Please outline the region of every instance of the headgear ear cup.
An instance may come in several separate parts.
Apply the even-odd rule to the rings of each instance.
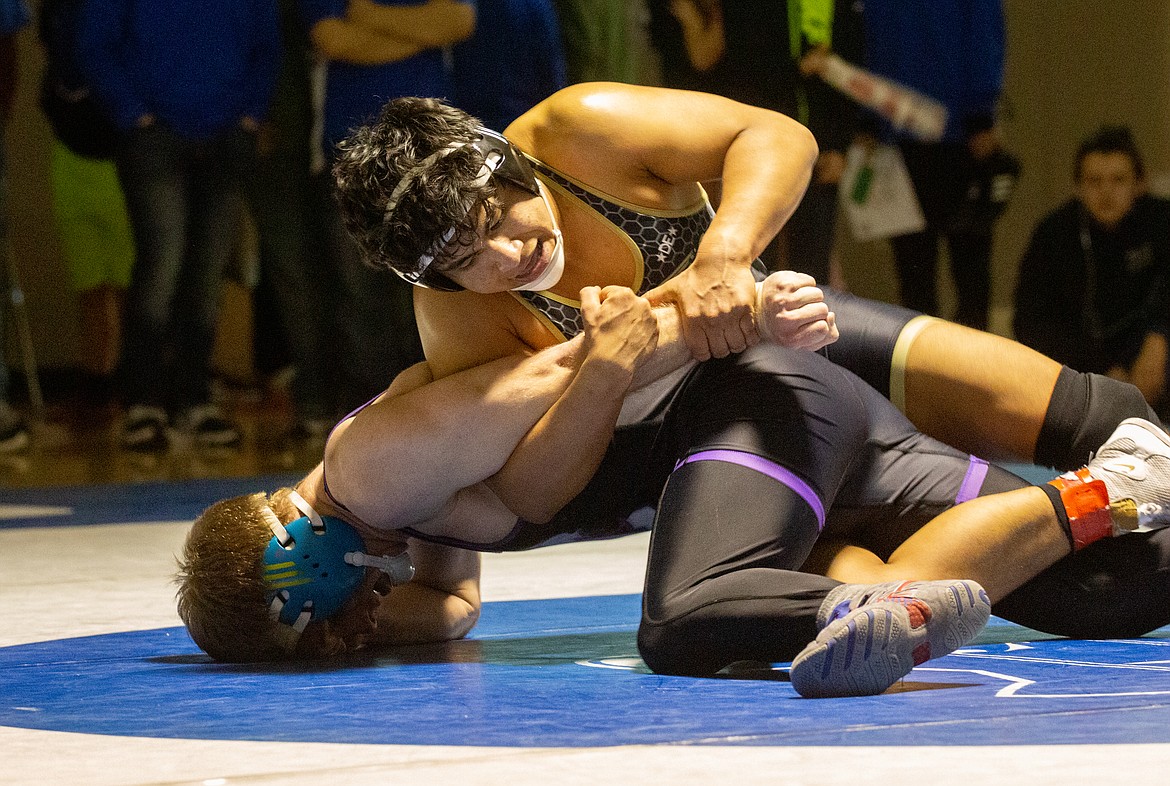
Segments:
[[[365,544],[357,530],[342,519],[321,515],[299,494],[294,491],[288,497],[303,515],[284,526],[270,509],[266,518],[273,533],[264,553],[264,576],[268,589],[265,599],[281,622],[293,626],[308,607],[313,620],[325,619],[336,613],[363,583],[366,565],[382,570],[394,584],[408,583],[413,577],[414,569],[409,553],[403,551],[400,555],[376,557],[364,553]],[[278,597],[283,600],[283,604],[273,604]]]
[[[364,569],[346,562],[345,555],[362,549],[364,545],[360,535],[344,521],[330,517],[319,517],[323,527],[315,528],[309,517],[303,516],[283,527],[290,538],[283,544],[275,533],[264,552],[264,577],[267,587],[266,602],[270,604],[279,592],[285,591],[289,596],[279,613],[280,622],[293,625],[306,603],[312,602],[312,619],[319,620],[336,613],[364,580]]]

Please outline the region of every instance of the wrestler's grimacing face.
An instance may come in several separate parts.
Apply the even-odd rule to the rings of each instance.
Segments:
[[[500,217],[489,223],[486,212],[482,210],[480,235],[470,248],[459,251],[450,259],[436,265],[437,270],[459,285],[474,292],[489,293],[509,291],[534,281],[542,275],[551,261],[556,241],[554,219],[542,198],[513,186],[500,188]]]

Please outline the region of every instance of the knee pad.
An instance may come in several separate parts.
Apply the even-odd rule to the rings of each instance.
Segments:
[[[1099,374],[1078,372],[1066,367],[1061,368],[1037,442],[1034,459],[1037,464],[1063,470],[1071,470],[1083,466],[1123,420],[1130,417],[1139,417],[1161,425],[1160,420],[1135,386]]]

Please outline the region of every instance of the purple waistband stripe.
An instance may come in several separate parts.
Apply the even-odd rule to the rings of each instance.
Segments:
[[[825,521],[825,510],[823,504],[813,489],[805,482],[790,471],[773,462],[753,454],[729,450],[708,450],[693,454],[679,461],[675,467],[675,471],[687,463],[699,461],[719,461],[736,464],[756,471],[768,476],[790,488],[800,496],[813,510],[818,522],[818,530],[824,529]]]
[[[965,476],[955,500],[956,505],[978,497],[989,468],[988,462],[971,455],[969,465]]]

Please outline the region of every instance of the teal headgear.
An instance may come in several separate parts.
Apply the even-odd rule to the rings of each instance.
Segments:
[[[413,577],[414,567],[407,552],[392,557],[365,555],[363,539],[353,527],[339,518],[320,515],[294,490],[289,498],[303,515],[284,526],[269,508],[267,519],[273,535],[264,553],[264,576],[267,587],[266,598],[272,618],[291,627],[298,637],[310,621],[325,619],[336,613],[362,584],[367,565],[385,572],[392,584],[408,583]]]

